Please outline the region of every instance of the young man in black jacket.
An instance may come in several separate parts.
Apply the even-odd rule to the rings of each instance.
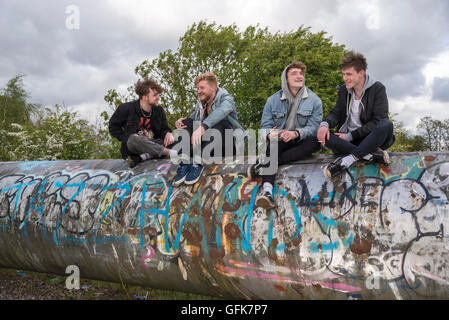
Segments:
[[[330,149],[335,153],[344,155],[328,165],[324,169],[324,175],[328,178],[335,177],[361,159],[389,164],[389,155],[385,150],[392,146],[395,140],[392,123],[388,118],[388,101],[384,85],[366,74],[367,64],[365,57],[359,53],[350,52],[342,61],[339,66],[342,71],[345,84],[340,86],[336,105],[320,125],[317,135],[319,142],[324,146]],[[334,133],[328,129],[338,126],[338,131]]]
[[[159,99],[162,92],[162,87],[155,81],[151,79],[145,79],[142,81],[138,81],[134,90],[140,99],[119,105],[109,121],[109,128],[110,134],[122,142],[120,151],[123,159],[127,159],[129,167],[132,168],[143,161],[152,158],[158,158],[173,153],[173,156],[177,155],[177,151],[168,149],[174,142],[174,137],[167,122],[164,109],[159,104]]]

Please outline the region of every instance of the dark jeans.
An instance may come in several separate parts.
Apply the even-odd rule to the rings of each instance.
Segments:
[[[320,149],[320,145],[316,137],[308,137],[299,141],[296,139],[288,142],[278,141],[278,166],[286,164],[304,159]],[[262,183],[268,182],[274,185],[275,179],[275,174],[271,175],[262,175]],[[267,149],[266,153],[267,157],[270,157],[270,144],[268,141],[267,145]],[[262,166],[264,167],[268,167],[268,163]]]
[[[393,133],[393,124],[389,119],[384,119],[379,121],[374,130],[367,136],[361,140],[349,142],[336,136],[332,131],[330,134],[330,138],[326,141],[325,146],[335,152],[333,153],[347,155],[352,154],[361,159],[368,154],[377,151],[378,148],[385,150],[392,146],[395,140],[395,137]]]
[[[222,157],[224,157],[226,153],[225,152],[225,129],[233,129],[229,122],[226,120],[222,120],[209,129],[215,129],[219,131],[221,135],[222,139]],[[194,122],[192,118],[188,118],[183,120],[183,124],[187,126],[184,130],[187,130],[189,134],[190,139],[194,131]],[[203,151],[206,146],[214,142],[215,137],[213,135],[209,141],[202,140],[201,145],[201,151]],[[193,146],[189,140],[190,148],[190,152],[191,158],[193,155]],[[234,140],[233,138],[233,147],[232,145],[233,152],[234,156],[236,152]],[[214,156],[214,152],[212,151],[210,156]],[[182,137],[181,140],[182,142]]]

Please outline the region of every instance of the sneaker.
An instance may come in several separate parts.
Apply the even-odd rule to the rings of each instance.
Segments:
[[[182,184],[185,181],[186,177],[192,166],[192,164],[180,164],[177,170],[177,174],[172,184],[174,185],[172,186],[178,186]]]
[[[374,162],[381,163],[388,165],[390,164],[390,158],[388,152],[380,149],[378,149],[378,151],[372,153],[373,156],[370,162]]]
[[[342,172],[347,168],[341,165],[342,159],[343,158],[339,157],[332,162],[325,166],[323,170],[324,176],[328,179],[329,179],[338,175],[342,173]]]
[[[250,179],[254,179],[259,176],[260,176],[260,173],[262,166],[257,159],[256,164],[250,165],[247,170],[247,177]]]
[[[139,164],[139,163],[143,161],[140,156],[136,155],[129,155],[127,160],[129,168],[133,168]]]
[[[191,169],[189,170],[185,179],[185,184],[189,185],[193,184],[197,182],[201,176],[202,172],[203,172],[204,168],[203,166],[198,164],[199,165],[192,165]]]
[[[256,206],[268,209],[272,208],[276,208],[276,205],[273,199],[272,194],[266,191],[264,191],[264,192],[256,197],[255,204]]]

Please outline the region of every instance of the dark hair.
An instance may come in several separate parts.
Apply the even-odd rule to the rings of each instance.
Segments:
[[[361,53],[356,53],[352,51],[350,51],[340,63],[339,66],[341,70],[346,69],[352,67],[358,72],[362,70],[366,71],[366,70],[368,66],[366,59]]]
[[[305,74],[307,68],[306,65],[302,62],[294,60],[287,68],[286,71],[286,76],[290,69],[296,68],[302,70],[303,73]]]
[[[195,80],[195,85],[196,85],[201,81],[205,80],[206,81],[211,85],[218,87],[218,80],[214,73],[210,72],[206,72],[206,73],[199,75]]]
[[[141,98],[149,93],[149,89],[151,89],[155,91],[159,94],[163,92],[163,89],[155,80],[147,78],[145,78],[141,81],[139,79],[135,87],[135,92],[139,97],[140,100]]]

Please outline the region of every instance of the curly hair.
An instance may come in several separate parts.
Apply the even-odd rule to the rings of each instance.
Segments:
[[[352,51],[350,51],[344,58],[340,63],[339,66],[341,70],[346,69],[352,67],[358,72],[362,70],[366,71],[368,66],[366,59],[361,53],[356,53]]]
[[[151,89],[155,91],[159,94],[163,92],[163,89],[155,80],[147,78],[145,78],[141,81],[139,79],[135,87],[135,92],[139,97],[140,100],[141,98],[149,93],[149,89]]]

